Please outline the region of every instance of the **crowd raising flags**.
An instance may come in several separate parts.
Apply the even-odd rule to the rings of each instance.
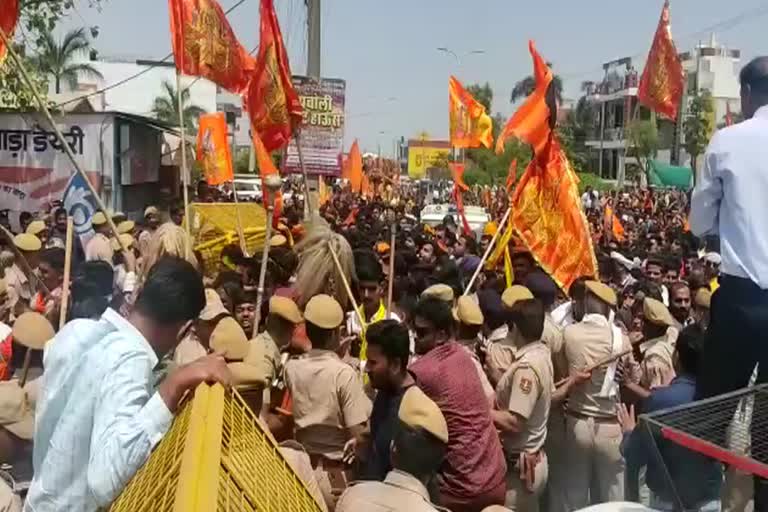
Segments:
[[[676,121],[684,89],[685,80],[682,65],[671,34],[669,1],[664,4],[659,22],[643,73],[640,79],[638,91],[638,101],[653,111],[671,120]]]

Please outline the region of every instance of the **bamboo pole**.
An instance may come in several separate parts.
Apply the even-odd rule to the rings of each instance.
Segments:
[[[183,192],[184,210],[184,226],[187,236],[185,239],[185,249],[187,257],[190,257],[192,253],[191,242],[191,223],[189,205],[189,172],[187,162],[186,143],[185,122],[183,112],[183,97],[181,83],[181,75],[177,71],[176,76],[177,103],[178,107],[180,132],[181,139],[180,146],[182,154],[181,156]]]
[[[470,281],[464,291],[463,296],[469,295],[474,284],[474,283],[482,270],[495,245],[502,233],[512,211],[512,206],[510,205],[504,215],[497,230],[489,244],[481,260]]]
[[[236,213],[236,227],[239,241],[242,253],[246,257],[250,257],[248,251],[244,233],[243,229],[243,225],[241,215],[239,208],[239,200],[238,200],[236,187],[234,179],[233,179],[232,183],[234,202]]]
[[[32,94],[38,107],[51,126],[63,150],[70,160],[76,172],[82,176],[99,208],[105,215],[109,227],[113,234],[117,239],[123,251],[128,251],[120,239],[118,231],[98,193],[78,163],[74,154],[69,144],[64,137],[54,120],[45,102],[36,89],[24,65],[4,31],[0,28],[0,39],[6,47],[8,54],[20,73],[24,82]]]
[[[70,288],[70,282],[73,242],[73,218],[69,215],[67,219],[65,254],[65,263],[63,276],[62,291],[60,302],[59,325],[59,329],[63,328],[65,324],[68,311],[68,307]]]
[[[624,350],[620,353],[604,358],[592,365],[581,371],[584,373],[590,373],[597,369],[601,367],[612,363],[617,360],[622,358],[632,353],[633,349],[632,348]],[[556,387],[559,387],[563,385],[567,382],[569,378],[566,378],[561,380],[556,383]]]
[[[344,288],[360,322],[363,333],[366,329],[367,324],[363,316],[363,314],[356,301],[353,294],[349,283],[345,275],[335,250],[329,240],[328,247],[336,268],[341,278]]]
[[[254,328],[257,329],[261,320],[261,308],[264,296],[266,275],[267,269],[267,264],[269,256],[270,241],[274,216],[274,193],[270,192],[271,201],[267,208],[267,223],[265,233],[265,238],[262,253],[262,257],[257,292],[257,297],[255,317]]]

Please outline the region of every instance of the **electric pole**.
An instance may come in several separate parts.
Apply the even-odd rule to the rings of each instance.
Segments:
[[[305,0],[307,11],[307,66],[306,71],[308,76],[319,82],[321,78],[321,0]],[[317,175],[307,176],[307,188],[311,197],[311,204],[315,205],[319,205],[319,179]]]

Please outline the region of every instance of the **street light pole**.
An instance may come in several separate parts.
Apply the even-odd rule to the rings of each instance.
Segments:
[[[454,51],[449,48],[445,47],[438,47],[437,50],[453,56],[456,61],[458,67],[461,67],[461,59],[459,55]],[[465,57],[472,55],[476,55],[485,54],[485,50],[480,49],[476,49],[465,53],[462,55]]]

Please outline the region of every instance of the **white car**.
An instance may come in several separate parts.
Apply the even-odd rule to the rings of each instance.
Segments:
[[[457,226],[461,226],[461,220],[459,217],[455,204],[440,204],[438,205],[428,205],[421,211],[421,222],[431,226],[436,226],[442,223],[444,218],[448,215],[452,216]],[[483,228],[491,219],[485,208],[478,206],[468,206],[465,206],[465,215],[472,231],[477,232],[482,232]]]

